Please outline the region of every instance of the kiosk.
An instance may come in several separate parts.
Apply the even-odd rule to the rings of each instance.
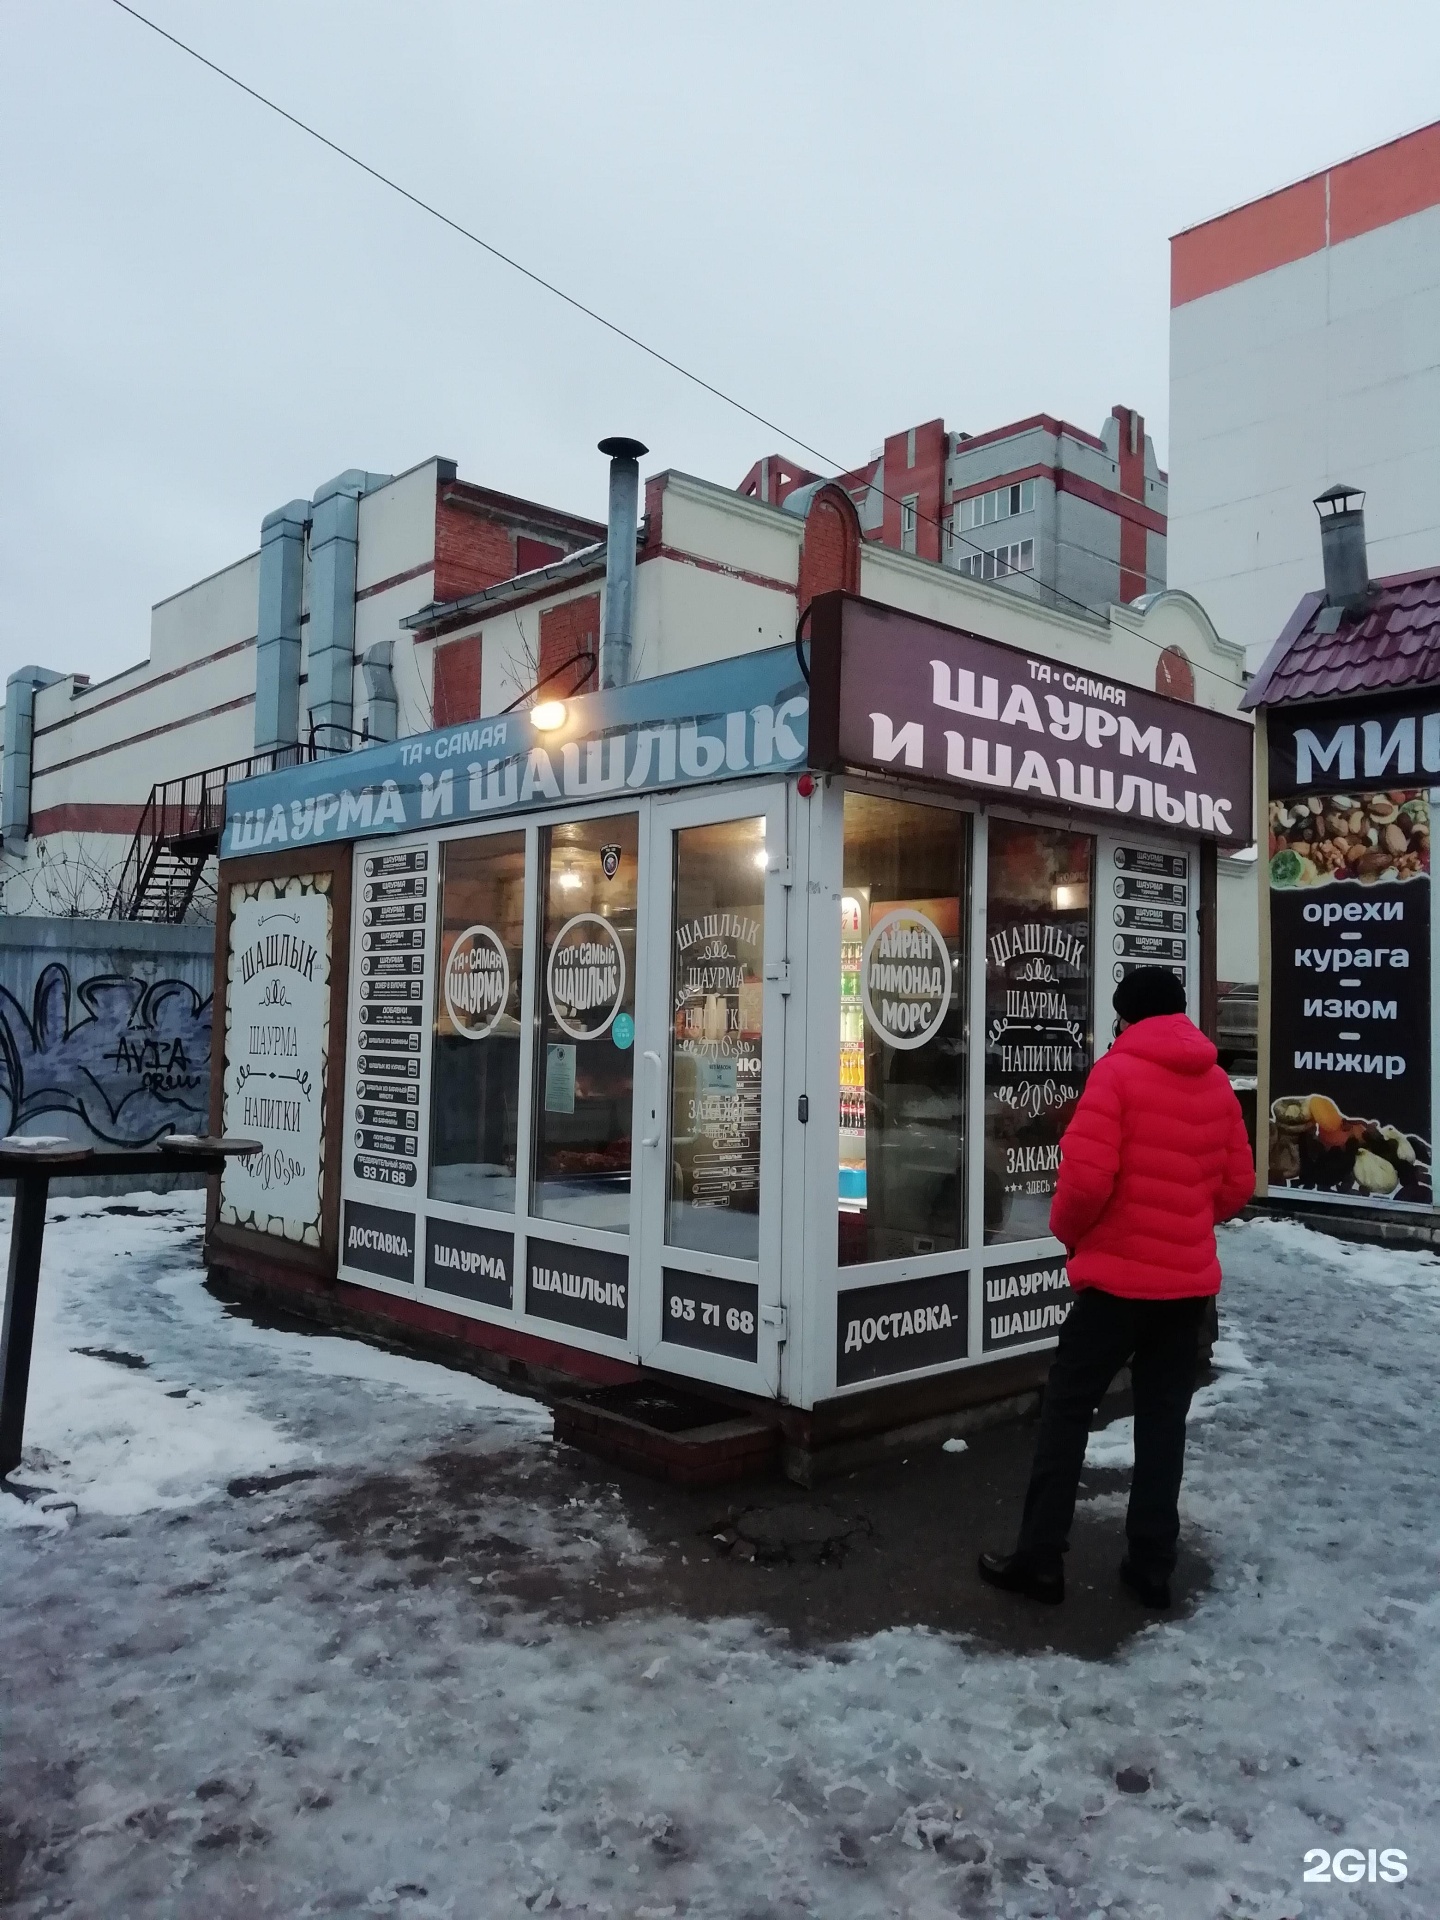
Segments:
[[[1112,1038],[1109,994],[1126,970],[1160,964],[1182,976],[1197,1018],[1213,992],[1214,847],[1250,837],[1252,729],[1246,722],[840,593],[813,603],[806,641],[286,769],[231,789],[222,846],[217,962],[215,1125],[264,1140],[262,1154],[226,1170],[209,1230],[209,1259],[239,1276],[507,1361],[582,1382],[622,1381],[642,1369],[783,1410],[803,1441],[915,1419],[1035,1384],[1070,1300],[1060,1250],[1046,1230],[1060,1135],[1094,1057]]]

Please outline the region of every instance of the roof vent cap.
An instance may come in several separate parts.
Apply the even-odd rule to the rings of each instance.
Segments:
[[[1326,602],[1330,608],[1353,613],[1365,610],[1371,598],[1364,518],[1365,490],[1339,482],[1315,498],[1314,505],[1320,519]]]

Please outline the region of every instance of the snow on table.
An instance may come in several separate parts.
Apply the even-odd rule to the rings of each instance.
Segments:
[[[1226,1230],[1223,1370],[1198,1403],[1186,1486],[1187,1525],[1204,1530],[1216,1579],[1192,1616],[1151,1625],[1113,1661],[1005,1656],[933,1631],[894,1629],[814,1652],[747,1618],[685,1619],[643,1608],[583,1623],[537,1601],[507,1610],[434,1539],[419,1578],[390,1531],[422,1460],[460,1463],[475,1523],[526,1570],[564,1564],[582,1592],[592,1556],[652,1554],[603,1490],[559,1502],[516,1494],[550,1446],[544,1410],[464,1374],[347,1339],[267,1330],[225,1310],[199,1283],[197,1200],[137,1197],[133,1214],[57,1197],[48,1229],[26,1459],[18,1479],[54,1490],[27,1503],[0,1495],[0,1600],[8,1713],[0,1757],[0,1903],[15,1913],[242,1916],[571,1914],[1153,1916],[1432,1915],[1440,1909],[1437,1821],[1437,1462],[1431,1406],[1440,1352],[1440,1264],[1424,1256],[1351,1248],[1282,1222]],[[1404,1847],[1404,1885],[1304,1886],[1306,1849]],[[1110,1429],[1095,1452],[1123,1463],[1125,1436]]]

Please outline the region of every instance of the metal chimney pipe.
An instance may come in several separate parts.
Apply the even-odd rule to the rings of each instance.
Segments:
[[[606,590],[599,660],[599,686],[603,689],[628,684],[630,677],[639,492],[639,460],[649,449],[637,440],[617,435],[600,441],[598,450],[611,459],[606,557]]]
[[[1360,611],[1370,603],[1370,584],[1363,508],[1365,491],[1339,483],[1318,496],[1313,503],[1320,518],[1326,598],[1328,606],[1347,611]]]

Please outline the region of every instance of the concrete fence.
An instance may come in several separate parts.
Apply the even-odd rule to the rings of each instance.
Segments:
[[[205,1132],[208,1120],[214,933],[212,927],[29,917],[0,917],[0,1134],[63,1136],[92,1145],[141,1147],[173,1132]],[[180,1182],[156,1176],[139,1184],[168,1187]],[[113,1188],[114,1181],[96,1181],[93,1190]]]

